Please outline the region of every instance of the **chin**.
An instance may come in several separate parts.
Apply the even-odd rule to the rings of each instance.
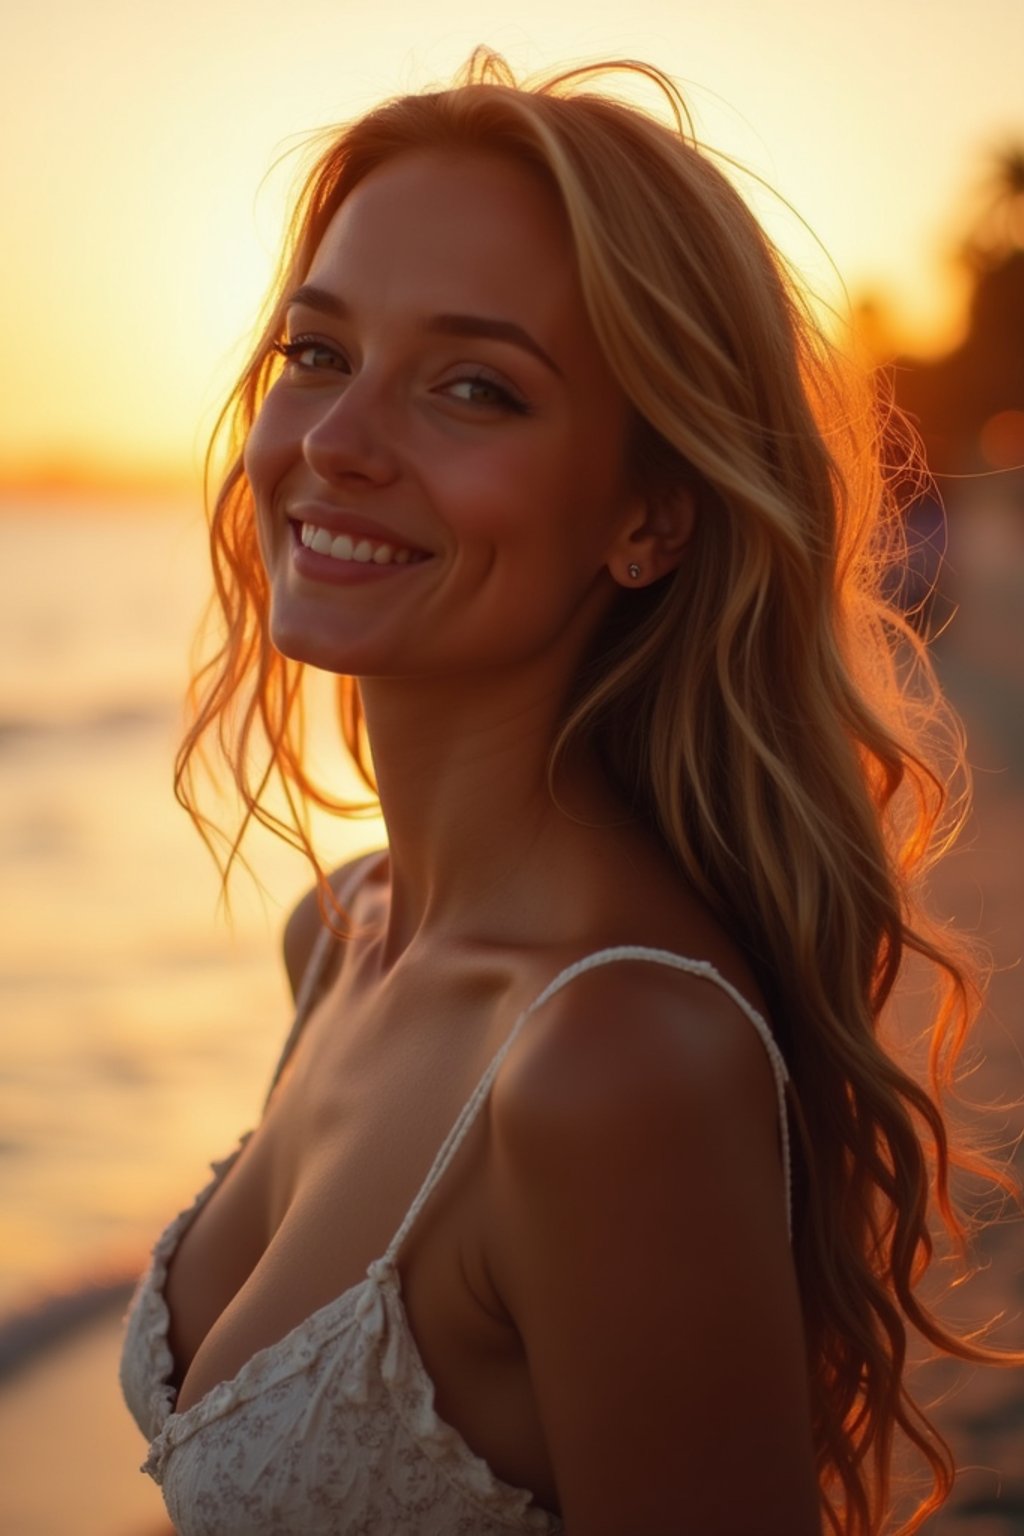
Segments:
[[[319,631],[307,622],[296,622],[296,616],[282,613],[272,608],[269,625],[270,640],[275,650],[290,660],[331,672],[342,673],[350,670],[338,655],[337,637]]]
[[[386,661],[382,664],[381,645],[369,645],[352,636],[342,637],[326,615],[311,617],[307,611],[300,614],[289,612],[284,604],[279,608],[272,606],[269,625],[269,636],[274,649],[288,659],[337,676],[378,675],[389,670]]]

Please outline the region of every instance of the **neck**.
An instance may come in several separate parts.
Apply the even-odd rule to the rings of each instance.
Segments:
[[[578,749],[567,754],[553,786],[548,783],[550,755],[562,707],[562,697],[521,678],[513,685],[488,677],[480,681],[446,679],[443,690],[422,679],[369,679],[360,684],[390,848],[391,898],[386,949],[392,959],[418,937],[476,940],[498,932],[508,941],[550,924],[564,899],[564,873],[600,853],[609,828],[624,823],[624,814],[592,755]]]

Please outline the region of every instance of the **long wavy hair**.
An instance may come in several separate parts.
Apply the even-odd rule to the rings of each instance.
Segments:
[[[685,484],[698,505],[694,539],[678,572],[642,592],[622,592],[579,675],[551,759],[585,736],[632,807],[655,828],[685,875],[742,946],[767,997],[789,1065],[800,1165],[795,1256],[803,1311],[823,1514],[834,1534],[876,1536],[892,1519],[894,1439],[901,1433],[923,1456],[931,1486],[899,1528],[911,1533],[951,1490],[951,1451],[910,1396],[904,1377],[909,1332],[965,1360],[995,1359],[993,1352],[942,1323],[917,1290],[934,1252],[929,1220],[935,1212],[963,1262],[969,1226],[949,1195],[951,1160],[1003,1175],[950,1144],[942,1104],[979,994],[969,954],[923,914],[920,878],[955,833],[967,799],[948,790],[963,750],[918,638],[882,594],[886,568],[899,551],[899,508],[878,444],[893,439],[872,395],[825,339],[787,268],[712,155],[696,142],[679,92],[659,70],[633,63],[593,66],[520,88],[500,58],[480,50],[450,90],[395,99],[326,138],[300,192],[257,343],[219,422],[209,462],[223,465],[210,519],[220,643],[192,680],[193,717],[177,761],[176,792],[211,845],[217,830],[199,809],[194,768],[212,737],[242,797],[242,824],[227,842],[224,880],[254,817],[306,851],[318,876],[325,914],[340,915],[311,842],[310,807],[348,815],[373,806],[373,773],[355,679],[337,679],[337,724],[368,791],[362,803],[339,799],[307,769],[302,667],[275,651],[268,636],[268,592],[241,450],[275,374],[286,296],[299,284],[338,205],[377,166],[416,149],[489,152],[531,167],[557,194],[571,233],[585,305],[606,359],[633,407],[632,473],[653,498]],[[883,1043],[885,1009],[907,958],[925,962],[937,979],[928,1086],[916,1080]],[[596,89],[598,73],[612,69],[662,92],[665,122]]]

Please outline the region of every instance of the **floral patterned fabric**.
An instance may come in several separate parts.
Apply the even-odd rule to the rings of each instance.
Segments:
[[[214,1180],[160,1238],[130,1310],[121,1369],[123,1393],[142,1432],[152,1441],[144,1468],[160,1485],[178,1536],[409,1536],[506,1536],[510,1531],[551,1535],[562,1530],[561,1521],[531,1504],[531,1494],[502,1483],[434,1411],[432,1388],[406,1320],[395,1262],[384,1258],[371,1265],[366,1278],[310,1317],[279,1342],[257,1353],[232,1380],[216,1387],[184,1413],[174,1413],[167,1310],[162,1291],[170,1259],[184,1230],[233,1163],[237,1153],[214,1169]]]

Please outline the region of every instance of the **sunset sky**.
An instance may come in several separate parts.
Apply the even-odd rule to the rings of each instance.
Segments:
[[[520,72],[613,54],[648,58],[682,81],[702,137],[766,179],[806,218],[855,295],[868,287],[891,293],[917,346],[948,338],[955,311],[949,261],[993,152],[1024,135],[1024,4],[1016,0],[730,0],[633,0],[621,5],[544,0],[378,0],[373,6],[335,0],[37,0],[5,9],[0,28],[3,57],[0,282],[0,481],[32,476],[114,478],[194,474],[212,416],[235,371],[268,276],[295,163],[266,172],[305,131],[350,116],[385,95],[445,80],[479,41],[497,47]],[[752,187],[756,209],[817,290],[840,303],[836,274],[796,219]]]

